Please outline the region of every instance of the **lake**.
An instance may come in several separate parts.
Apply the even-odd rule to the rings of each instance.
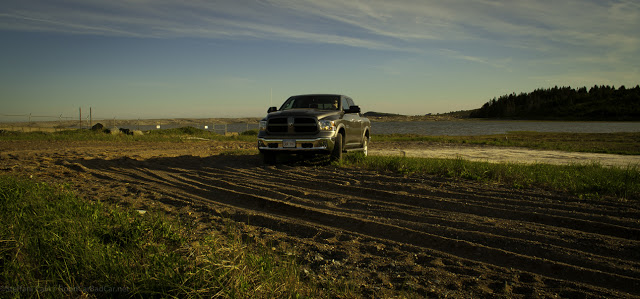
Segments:
[[[503,134],[514,131],[557,132],[582,133],[604,133],[627,132],[640,132],[640,122],[576,122],[554,121],[506,121],[484,120],[466,120],[462,121],[426,121],[404,122],[372,122],[372,134],[413,134],[439,136],[443,135],[456,136],[488,135],[495,134]]]

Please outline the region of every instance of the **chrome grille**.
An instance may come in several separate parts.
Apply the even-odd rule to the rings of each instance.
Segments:
[[[267,125],[267,131],[271,133],[285,133],[292,134],[315,133],[319,130],[318,129],[317,119],[310,117],[275,117],[269,119]]]
[[[274,133],[286,133],[288,130],[288,125],[287,118],[272,118],[268,120],[267,129],[267,131]]]
[[[294,132],[299,133],[315,133],[318,129],[317,124],[317,120],[314,118],[309,118],[298,117],[294,118],[294,127],[293,125]]]

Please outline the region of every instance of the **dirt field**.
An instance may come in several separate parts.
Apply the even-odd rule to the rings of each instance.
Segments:
[[[331,166],[302,165],[298,163],[264,167],[257,155],[226,155],[230,150],[254,147],[253,143],[201,142],[177,143],[125,143],[2,141],[0,145],[0,173],[29,175],[43,181],[68,184],[79,195],[87,199],[108,201],[143,210],[163,210],[190,220],[203,232],[213,229],[224,229],[227,218],[241,226],[246,239],[294,252],[302,268],[301,277],[320,282],[339,280],[349,283],[357,297],[386,297],[411,295],[434,297],[521,297],[525,298],[552,297],[582,298],[587,297],[640,297],[640,206],[639,202],[581,200],[538,190],[515,190],[502,186],[423,175],[408,176],[370,171],[337,169]],[[372,144],[371,153],[411,151],[392,144]]]

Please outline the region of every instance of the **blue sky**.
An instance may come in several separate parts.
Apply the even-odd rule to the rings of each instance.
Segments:
[[[290,95],[308,93],[340,93],[350,95],[363,110],[416,115],[478,108],[493,97],[555,86],[588,87],[595,85],[634,86],[640,83],[640,4],[638,0],[574,0],[552,1],[520,0],[509,1],[493,0],[396,0],[345,1],[339,0],[232,0],[228,1],[182,0],[4,0],[0,12],[0,114],[20,114],[77,116],[79,106],[86,112],[91,107],[97,119],[263,116],[270,105],[278,106]]]

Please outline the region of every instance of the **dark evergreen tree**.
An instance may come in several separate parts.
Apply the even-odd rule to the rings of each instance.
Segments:
[[[640,84],[630,90],[623,85],[616,90],[615,86],[595,85],[588,90],[585,86],[576,90],[570,87],[555,87],[547,89],[537,89],[532,92],[519,94],[513,93],[494,98],[486,103],[480,108],[471,112],[470,117],[475,118],[531,119],[542,120],[605,120],[640,121]]]

